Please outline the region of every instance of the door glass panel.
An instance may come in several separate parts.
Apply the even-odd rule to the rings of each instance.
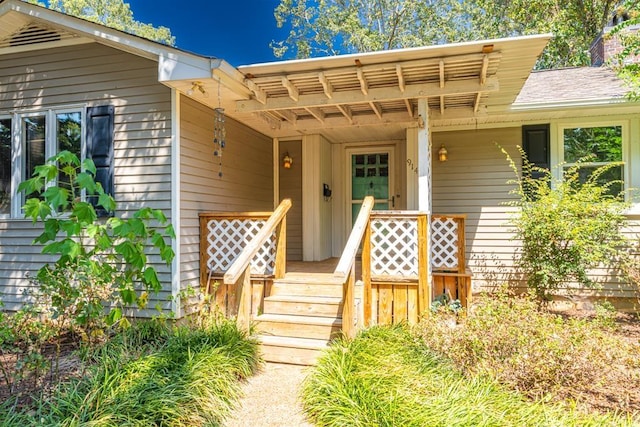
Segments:
[[[377,153],[375,154],[355,154],[351,156],[351,174],[352,224],[355,222],[363,201],[366,196],[373,196],[376,201],[373,210],[386,210],[390,209],[389,198],[389,153]]]
[[[0,119],[0,214],[9,214],[11,209],[11,138],[11,119]]]

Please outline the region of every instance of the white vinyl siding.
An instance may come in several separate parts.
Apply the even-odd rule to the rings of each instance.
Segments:
[[[185,96],[180,96],[180,153],[180,179],[181,233],[180,240],[181,262],[180,280],[182,289],[199,286],[199,213],[214,211],[230,212],[273,211],[273,171],[272,160],[273,156],[272,139],[260,134],[228,117],[225,122],[226,134],[226,145],[223,152],[222,177],[218,177],[219,167],[219,159],[214,156],[213,135],[213,110]]]
[[[171,144],[171,90],[157,82],[157,62],[94,43],[90,44],[3,55],[0,61],[0,83],[2,90],[0,101],[0,115],[15,111],[32,111],[69,106],[115,105],[115,133],[114,137],[115,163],[115,195],[119,215],[126,215],[144,206],[162,209],[170,219]],[[33,276],[39,267],[53,259],[40,254],[40,247],[30,244],[40,231],[39,226],[25,220],[2,218],[0,223],[0,298],[9,310],[16,309],[24,298],[22,292],[30,286],[27,275]],[[150,259],[155,265],[165,289],[149,306],[148,315],[152,315],[157,301],[169,309],[171,270],[154,255]]]

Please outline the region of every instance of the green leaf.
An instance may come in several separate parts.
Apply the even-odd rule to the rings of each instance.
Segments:
[[[44,187],[44,180],[39,177],[35,177],[21,182],[18,186],[18,191],[24,191],[25,195],[29,196],[34,193],[40,193]]]
[[[44,178],[47,182],[55,180],[58,174],[58,168],[56,164],[51,162],[40,165],[35,166],[33,175],[39,177]],[[51,161],[51,159],[48,160]]]
[[[148,288],[156,292],[162,291],[162,286],[159,280],[156,272],[153,267],[149,267],[144,270],[143,275],[143,281]]]
[[[51,215],[51,207],[45,202],[36,198],[29,198],[23,207],[25,213],[25,217],[30,218],[35,222],[40,218],[44,220]]]
[[[96,186],[95,181],[92,175],[86,172],[82,172],[76,176],[75,180],[80,189],[85,189],[90,196],[96,193]]]
[[[137,296],[135,291],[134,290],[125,288],[119,291],[123,302],[128,305],[132,305],[136,303]]]
[[[81,235],[80,234],[82,229],[81,224],[75,221],[60,221],[59,224],[59,228],[65,232],[67,232],[66,233],[68,237]]]
[[[170,238],[175,239],[176,237],[174,229],[172,224],[170,224],[165,228],[165,232]]]
[[[165,224],[167,221],[167,219],[163,211],[158,209],[154,209],[152,213],[156,220],[162,224]]]
[[[54,211],[64,210],[68,207],[69,203],[69,198],[70,192],[66,189],[55,186],[46,189],[43,195],[45,199],[51,206]]]
[[[106,321],[108,326],[112,326],[122,318],[122,310],[118,307],[111,309],[109,313],[106,318]]]
[[[115,201],[112,196],[109,195],[103,192],[99,195],[98,201],[98,205],[102,206],[106,211],[111,212],[115,211],[116,207],[116,205]]]
[[[166,246],[160,251],[160,255],[162,259],[163,260],[168,264],[172,262],[172,261],[175,256],[175,254],[173,250],[170,246]]]
[[[80,223],[87,224],[91,224],[95,222],[97,218],[97,216],[93,206],[86,202],[77,202],[74,206],[72,212],[72,216],[76,218]]]
[[[96,168],[95,164],[91,158],[86,158],[82,163],[82,170],[85,171],[89,171],[94,177],[96,174]]]

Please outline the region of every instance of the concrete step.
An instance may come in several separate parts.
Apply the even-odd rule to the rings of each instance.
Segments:
[[[336,318],[340,316],[342,312],[342,298],[340,297],[285,295],[272,295],[264,299],[264,314],[305,315],[321,317],[331,317]]]
[[[256,331],[261,335],[267,335],[300,338],[329,340],[339,335],[342,325],[342,319],[333,317],[306,316],[302,316],[279,314],[263,314],[255,317],[256,325]]]

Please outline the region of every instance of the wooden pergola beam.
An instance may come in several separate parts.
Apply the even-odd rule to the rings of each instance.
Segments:
[[[489,63],[489,59],[487,54],[483,58],[482,66],[480,76],[480,84],[483,85],[485,84],[487,78],[487,74]]]
[[[363,95],[368,95],[369,90],[368,86],[368,82],[367,82],[363,72],[362,68],[358,68],[357,71],[357,77],[360,83],[361,90]]]
[[[296,103],[299,99],[299,91],[287,77],[283,76],[281,80],[282,81],[282,85],[286,88],[289,94],[289,97]]]
[[[372,101],[368,103],[369,104],[371,108],[376,115],[381,121],[382,119],[382,111],[379,105]]]
[[[333,88],[331,82],[329,82],[323,71],[318,74],[318,78],[320,82],[323,87],[324,92],[327,97],[327,98],[331,99],[333,95]]]
[[[398,64],[397,66],[396,64],[396,74],[398,78],[398,86],[401,92],[404,92],[405,88],[405,81],[402,66]]]
[[[412,105],[410,100],[405,98],[404,100],[407,111],[409,115],[409,117],[413,118],[414,114]]]
[[[299,95],[298,100],[294,101],[291,97],[267,98],[266,105],[254,100],[242,100],[236,102],[236,112],[249,112],[266,110],[289,109],[312,107],[321,107],[360,103],[393,101],[416,98],[425,98],[433,96],[466,95],[482,92],[493,92],[499,90],[499,83],[497,77],[488,77],[484,85],[480,84],[477,78],[447,82],[445,87],[441,88],[439,82],[422,84],[406,85],[404,93],[396,87],[369,89],[367,95],[363,95],[360,90],[354,90],[334,92],[331,100],[316,94]]]
[[[346,105],[337,105],[337,107],[344,117],[348,120],[349,124],[353,124],[353,117],[351,109]]]
[[[263,90],[256,84],[251,80],[249,79],[245,79],[245,82],[247,86],[253,93],[253,94],[257,101],[264,105],[265,103],[266,105],[267,96],[266,92]]]
[[[308,107],[304,109],[308,112],[316,119],[321,123],[325,124],[325,115],[323,111],[318,108]]]

